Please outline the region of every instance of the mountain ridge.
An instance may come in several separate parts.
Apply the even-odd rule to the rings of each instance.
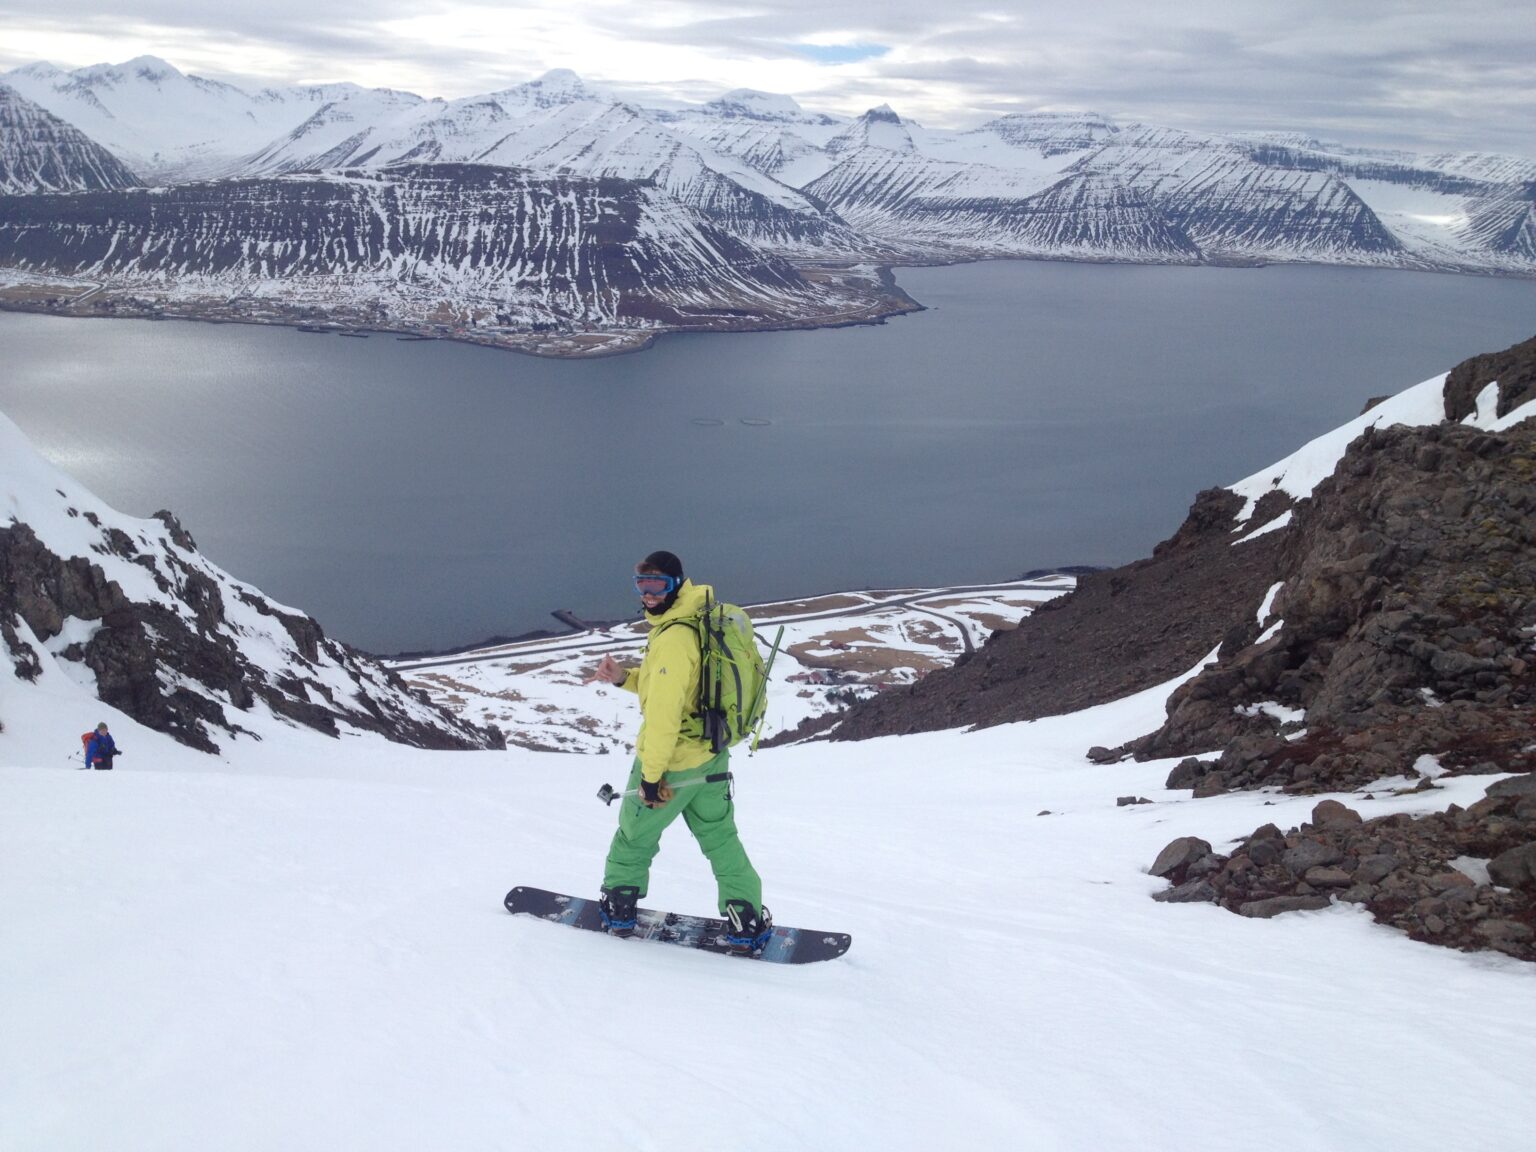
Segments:
[[[827,308],[814,291],[770,321],[790,326],[868,321],[908,308],[876,281],[876,267],[1002,257],[1112,262],[1244,265],[1290,262],[1536,277],[1536,161],[1484,153],[1422,155],[1340,146],[1306,134],[1197,132],[1082,113],[1010,113],[967,131],[930,130],[884,105],[849,120],[809,113],[790,98],[742,89],[688,109],[651,109],[609,96],[564,70],[496,92],[449,101],[351,85],[296,86],[249,91],[185,75],[157,58],[70,72],[30,65],[4,74],[22,96],[82,131],[178,204],[176,190],[196,181],[224,181],[235,199],[244,180],[302,174],[317,178],[439,165],[443,181],[481,165],[529,173],[541,179],[627,180],[656,187],[649,217],[686,233],[699,219],[730,239],[729,250],[755,266],[788,260],[808,282],[840,281],[840,307]],[[607,351],[643,346],[655,331],[694,326],[652,313],[638,327],[612,315],[549,316],[534,300],[503,299],[500,315],[527,318],[503,343],[556,355],[583,354],[598,330]],[[172,302],[174,290],[144,306],[145,281],[109,272],[90,282],[70,269],[66,235],[26,259],[0,258],[0,284],[20,307],[68,294],[37,278],[75,276],[75,292],[141,315]],[[220,262],[197,215],[161,225],[189,266]],[[312,278],[269,277],[263,294],[290,310],[315,307]],[[479,305],[444,271],[434,277],[442,311],[467,315]],[[712,328],[752,328],[767,322],[758,312],[716,300]],[[669,283],[658,266],[646,290],[656,300],[689,294],[689,286]],[[338,281],[337,321],[358,323],[356,302]],[[0,224],[37,204],[0,199]],[[570,243],[602,221],[594,214],[555,242]],[[208,294],[238,297],[243,289],[237,276]],[[221,310],[216,318],[261,320]]]

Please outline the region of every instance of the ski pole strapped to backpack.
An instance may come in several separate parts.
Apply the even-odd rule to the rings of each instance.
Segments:
[[[684,730],[708,743],[715,753],[742,742],[759,727],[766,712],[768,669],[758,648],[752,624],[743,609],[732,604],[713,602],[706,598],[705,607],[692,619],[679,620],[697,632],[700,642],[700,672],[698,706]]]

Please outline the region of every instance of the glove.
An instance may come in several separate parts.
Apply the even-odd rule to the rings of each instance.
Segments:
[[[642,778],[640,785],[640,800],[648,808],[659,808],[670,802],[674,795],[673,789],[661,781],[647,781]]]

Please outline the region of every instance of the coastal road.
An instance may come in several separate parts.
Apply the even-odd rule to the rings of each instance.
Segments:
[[[753,619],[760,636],[780,624],[797,624],[827,619],[850,619],[877,614],[900,606],[935,617],[957,631],[966,652],[974,651],[969,625],[956,617],[923,605],[925,601],[1023,591],[1060,592],[1069,590],[1075,582],[1069,577],[1050,579],[926,589],[908,593],[903,590],[873,590],[840,594],[867,599],[864,604],[790,615],[758,615],[785,602],[743,606]],[[385,661],[392,670],[400,673],[533,656],[608,652],[634,648],[644,643],[644,634],[622,639],[609,637],[607,629],[591,629],[554,639],[496,646],[432,659],[397,663]]]

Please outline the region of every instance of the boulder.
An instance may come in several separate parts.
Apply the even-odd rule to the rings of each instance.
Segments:
[[[1182,880],[1184,872],[1194,863],[1212,855],[1212,847],[1208,841],[1195,837],[1180,837],[1167,845],[1158,855],[1148,872],[1153,876],[1174,879],[1176,883]]]
[[[1338,846],[1328,841],[1317,839],[1306,839],[1284,851],[1281,859],[1283,864],[1289,872],[1298,877],[1315,867],[1335,864],[1343,858],[1343,854]]]
[[[1182,884],[1154,893],[1152,899],[1162,902],[1216,902],[1219,897],[1218,891],[1209,880],[1202,878],[1188,881]]]
[[[1357,812],[1336,800],[1321,800],[1314,808],[1312,814],[1312,823],[1320,828],[1332,825],[1352,825],[1357,826],[1363,823],[1363,817]]]
[[[1397,862],[1395,857],[1385,854],[1371,854],[1360,859],[1354,874],[1355,881],[1360,884],[1377,884],[1388,876],[1396,866]]]
[[[1350,873],[1339,868],[1315,867],[1308,870],[1305,876],[1305,882],[1315,888],[1348,888],[1352,883],[1352,878]]]
[[[1493,884],[1522,891],[1536,892],[1536,840],[1506,851],[1491,860],[1488,865],[1489,878]]]
[[[1236,910],[1240,915],[1252,918],[1269,918],[1288,911],[1318,910],[1329,906],[1331,901],[1329,896],[1319,895],[1300,895],[1272,897],[1239,904]]]
[[[1536,772],[1508,778],[1495,783],[1486,790],[1486,796],[1498,798],[1521,798],[1536,796]]]

